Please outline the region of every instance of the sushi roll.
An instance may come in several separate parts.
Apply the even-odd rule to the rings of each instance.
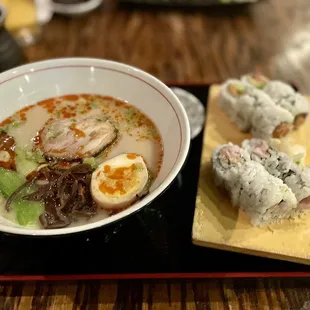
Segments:
[[[221,99],[221,103],[224,107],[229,106],[234,106],[237,99],[238,98],[244,94],[245,94],[247,86],[242,82],[238,80],[234,79],[230,79],[232,80],[227,80],[221,87],[221,94],[220,92]]]
[[[231,180],[233,176],[238,177],[240,165],[242,166],[246,162],[251,161],[249,154],[241,148],[236,145],[231,144],[233,143],[227,143],[229,144],[222,145],[216,148],[215,149],[212,154],[211,161],[214,175],[214,179],[216,186],[222,187],[226,181]]]
[[[268,142],[270,146],[276,150],[276,151],[285,153],[291,158],[293,162],[299,166],[304,167],[305,165],[305,161],[307,153],[307,149],[302,145],[295,144],[293,140],[289,138],[285,138],[283,139],[272,139]]]
[[[252,125],[251,119],[256,110],[263,106],[275,106],[274,102],[271,99],[268,95],[261,91],[253,87],[241,82],[237,80],[229,80],[222,86],[220,96],[220,106],[226,114],[237,126],[240,130],[244,132],[250,132]]]
[[[279,138],[286,136],[291,131],[294,118],[289,112],[275,105],[274,101],[267,94],[260,90],[237,80],[230,80],[222,85],[220,96],[220,107],[237,126],[242,132],[251,132],[254,137],[266,139]]]
[[[247,131],[250,131],[254,137],[268,139],[286,136],[290,131],[292,127],[293,117],[285,110],[276,106],[269,96],[260,90],[253,88],[249,88],[246,93],[237,100],[238,110],[236,114],[237,118],[243,120],[243,123],[247,125]],[[263,125],[261,122],[261,118],[263,118]]]
[[[280,106],[288,111],[293,115],[294,119],[294,125],[295,129],[299,128],[304,122],[309,113],[309,102],[305,97],[298,93],[289,85],[280,81],[270,81],[264,88],[264,92],[270,96],[276,105]]]
[[[238,126],[240,130],[245,131],[247,130],[247,125],[240,119],[239,119],[237,115],[238,111],[238,101],[247,91],[247,86],[243,83],[238,80],[232,79],[226,82],[221,86],[220,95],[220,99],[219,103],[221,108],[228,117]]]
[[[241,77],[241,81],[249,86],[262,90],[279,106],[286,110],[292,114],[294,119],[294,128],[296,129],[300,127],[304,122],[306,118],[309,113],[309,105],[308,101],[305,97],[298,93],[289,85],[283,82],[279,81],[272,81],[263,75],[255,73],[257,74],[248,74]]]
[[[286,136],[292,131],[294,118],[289,112],[282,108],[273,104],[268,105],[262,105],[252,113],[251,118],[251,133],[254,137],[269,140],[272,138],[282,138]]]
[[[263,75],[259,73],[256,73],[252,74],[248,74],[241,77],[241,81],[255,88],[263,90],[270,80],[266,77]]]
[[[247,213],[251,221],[254,226],[263,226],[290,217],[295,211],[297,204],[296,198],[291,189],[280,180],[267,172],[262,165],[257,162],[251,160],[248,152],[235,145],[230,143],[216,148],[213,152],[211,162],[216,185],[225,189],[230,195],[233,207],[238,207]]]
[[[270,81],[265,85],[264,90],[273,100],[278,101],[282,99],[283,97],[287,97],[295,95],[296,92],[295,91],[292,86],[280,81],[274,80],[275,81]]]
[[[251,139],[249,140],[244,140],[242,144],[243,149],[248,152],[252,160],[260,164],[272,175],[282,180],[292,191],[296,197],[298,205],[298,211],[303,211],[306,209],[310,209],[310,169],[298,166],[286,153],[279,152],[268,144],[266,141],[259,139]]]

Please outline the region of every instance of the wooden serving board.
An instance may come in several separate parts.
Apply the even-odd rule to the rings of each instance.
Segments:
[[[242,210],[234,209],[229,200],[214,184],[212,175],[210,162],[211,154],[216,146],[230,142],[240,145],[243,140],[251,136],[247,134],[241,133],[219,107],[218,103],[219,85],[215,85],[210,88],[207,117],[204,138],[198,189],[192,234],[193,243],[200,246],[210,247],[219,249],[226,250],[301,263],[310,265],[310,212],[299,218],[291,220],[285,220],[277,224],[273,224],[263,228],[258,228],[251,225],[247,216]],[[295,144],[300,144],[305,146],[307,150],[306,164],[310,164],[310,119],[308,119],[304,125],[297,131],[290,134]]]

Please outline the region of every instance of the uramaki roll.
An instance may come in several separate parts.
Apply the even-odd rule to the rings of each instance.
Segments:
[[[292,124],[294,120],[293,116],[287,111],[276,105],[272,99],[264,92],[251,86],[236,80],[229,80],[222,85],[220,95],[220,106],[226,114],[237,126],[242,132],[251,132],[254,137],[266,139],[285,137],[290,132],[293,127]],[[261,123],[261,118],[263,118],[263,126]]]
[[[275,104],[280,106],[292,114],[294,118],[294,128],[296,129],[300,127],[304,122],[309,113],[309,104],[307,99],[303,96],[294,90],[294,88],[288,84],[277,80],[272,81],[263,75],[261,74],[255,73],[253,74],[248,74],[241,77],[241,81],[248,85],[256,88],[262,90],[271,97]]]
[[[258,73],[254,73],[252,74],[248,74],[241,77],[241,81],[248,84],[253,87],[263,90],[270,80],[265,76],[262,74]]]
[[[240,130],[244,131],[248,131],[248,124],[239,119],[237,115],[239,110],[238,106],[238,102],[241,97],[247,92],[247,86],[243,83],[238,80],[232,79],[222,84],[220,92],[220,99],[219,103],[221,108],[228,117],[237,125]]]
[[[309,103],[307,99],[303,96],[297,92],[289,85],[280,81],[271,81],[265,86],[264,90],[274,101],[276,105],[280,106],[288,111],[293,115],[294,119],[294,125],[295,129],[299,128],[304,122],[309,113]]]
[[[212,167],[216,185],[225,189],[230,195],[233,207],[238,207],[245,211],[249,217],[251,222],[255,226],[261,226],[276,222],[282,219],[288,218],[293,214],[297,206],[296,198],[289,187],[281,180],[273,176],[266,171],[262,165],[249,159],[249,154],[238,146],[229,143],[229,144],[219,146],[214,151],[212,155]]]
[[[270,146],[266,141],[259,139],[251,139],[249,140],[244,140],[242,144],[243,149],[249,153],[251,159],[259,163],[272,175],[282,180],[292,191],[296,197],[298,205],[298,211],[303,211],[306,209],[310,209],[310,169],[298,166],[286,153],[279,152]]]
[[[265,105],[261,106],[252,113],[251,118],[251,122],[252,124],[251,129],[251,133],[254,137],[269,140],[272,138],[281,138],[287,136],[294,126],[292,124],[294,119],[292,115],[287,111],[278,106],[274,105]]]

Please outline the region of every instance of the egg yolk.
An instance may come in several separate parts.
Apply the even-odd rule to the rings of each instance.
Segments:
[[[134,154],[127,154],[127,158],[132,160],[137,158],[138,157]]]
[[[112,168],[110,165],[105,165],[103,171],[105,174],[106,178],[99,186],[99,188],[102,193],[112,195],[118,192],[122,195],[124,195],[127,193],[127,189],[131,188],[134,182],[136,182],[135,176],[135,172],[136,164],[131,165],[127,167]]]

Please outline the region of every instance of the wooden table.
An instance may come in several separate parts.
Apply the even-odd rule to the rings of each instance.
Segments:
[[[277,309],[294,310],[308,310],[310,306],[309,279],[289,280],[263,280],[259,279],[253,280],[234,280],[230,279],[218,280],[175,281],[144,281],[92,282],[50,283],[8,284],[0,285],[0,309],[29,309],[38,310],[53,309],[57,310],[66,309],[126,309],[131,310],[146,309],[156,309],[161,310],[166,309],[209,310],[254,310],[273,310]]]
[[[223,9],[211,9],[196,11],[159,10],[145,11],[115,8],[113,1],[90,15],[77,19],[70,20],[56,16],[43,30],[43,37],[37,45],[27,48],[26,52],[29,62],[56,57],[87,56],[111,59],[137,66],[151,73],[165,81],[196,82],[208,83],[225,79],[258,69],[270,75],[279,77],[284,74],[279,59],[285,59],[286,52],[294,43],[292,38],[306,28],[307,14],[310,10],[308,0],[268,0],[255,5]],[[209,279],[211,280],[163,281],[127,281],[101,282],[97,281],[60,283],[0,283],[0,309],[177,309],[310,309],[310,284],[308,279]],[[293,77],[296,82],[307,89],[307,63]]]
[[[307,0],[264,0],[257,4],[248,6],[235,6],[224,9],[210,8],[198,11],[192,10],[187,11],[169,10],[126,10],[122,8],[115,8],[114,0],[105,0],[107,5],[87,16],[77,19],[69,20],[57,17],[44,28],[42,40],[36,45],[31,47],[26,50],[29,62],[52,58],[78,56],[97,57],[120,61],[139,67],[166,81],[199,82],[213,82],[252,71],[256,69],[262,70],[268,74],[275,71],[272,65],[272,57],[283,50],[283,43],[287,41],[292,37],[291,33],[301,6],[300,2],[307,2]]]

